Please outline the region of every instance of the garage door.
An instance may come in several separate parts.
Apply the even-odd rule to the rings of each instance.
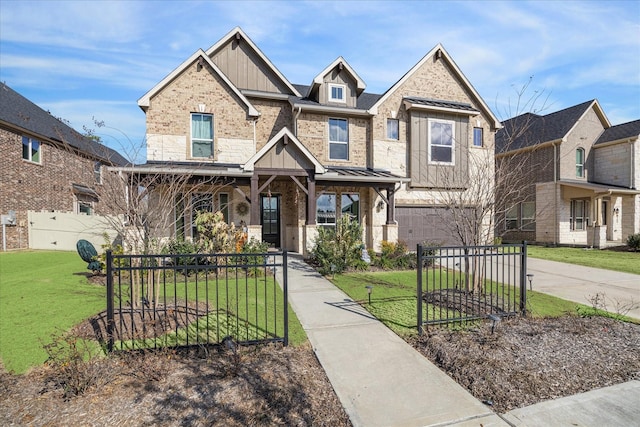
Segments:
[[[442,207],[428,207],[396,206],[396,219],[398,223],[398,228],[399,240],[406,242],[410,250],[415,250],[416,245],[426,241],[429,242],[439,243],[443,245],[460,245],[459,241],[452,231],[450,226],[452,219],[451,211]]]

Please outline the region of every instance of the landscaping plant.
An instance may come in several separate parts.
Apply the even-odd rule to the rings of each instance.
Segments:
[[[337,222],[335,228],[331,227],[319,227],[314,249],[313,250],[313,257],[319,265],[319,269],[322,274],[328,274],[343,273],[348,267],[355,268],[360,266],[363,261],[361,260],[363,243],[362,242],[362,235],[363,231],[362,226],[348,215],[343,215]]]

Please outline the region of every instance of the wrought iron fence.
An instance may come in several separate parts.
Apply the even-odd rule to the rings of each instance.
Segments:
[[[94,324],[94,329],[101,330],[108,351],[116,350],[219,344],[230,338],[236,343],[281,342],[288,345],[287,252],[216,254],[145,255],[117,255],[108,250],[106,257],[107,275],[107,307],[105,319]],[[282,277],[281,283],[276,282],[276,274]]]
[[[527,243],[518,244],[463,247],[429,247],[417,246],[418,265],[417,286],[417,309],[419,334],[423,333],[425,325],[458,323],[488,318],[495,322],[504,317],[520,314],[526,315],[526,275]]]

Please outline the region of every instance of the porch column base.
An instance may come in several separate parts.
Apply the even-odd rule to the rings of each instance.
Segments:
[[[311,254],[315,245],[316,239],[318,235],[318,226],[314,224],[312,225],[305,225],[303,230],[304,236],[304,251],[303,256],[307,257]]]
[[[262,225],[248,225],[247,228],[247,240],[251,240],[252,236],[254,238],[258,241],[262,241]]]
[[[605,247],[606,242],[606,238],[607,226],[593,226],[587,228],[587,245],[596,248],[600,249]]]
[[[398,224],[393,223],[395,224],[386,224],[382,226],[383,230],[383,240],[394,243],[397,243],[398,239]]]

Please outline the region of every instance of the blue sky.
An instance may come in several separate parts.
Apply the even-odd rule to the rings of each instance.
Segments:
[[[544,114],[597,98],[613,125],[640,118],[640,1],[603,2],[593,1],[534,2],[468,1],[374,1],[310,2],[188,1],[29,1],[1,0],[0,5],[0,80],[43,108],[69,121],[75,129],[94,128],[107,145],[142,162],[146,118],[137,105],[137,100],[200,47],[205,50],[236,26],[240,26],[291,83],[309,84],[316,75],[339,56],[343,56],[366,83],[368,92],[383,93],[437,44],[441,42],[482,97],[501,120],[532,109]],[[541,95],[532,107],[516,107],[518,90],[531,81],[522,101]],[[96,128],[92,118],[105,122],[106,127]]]

